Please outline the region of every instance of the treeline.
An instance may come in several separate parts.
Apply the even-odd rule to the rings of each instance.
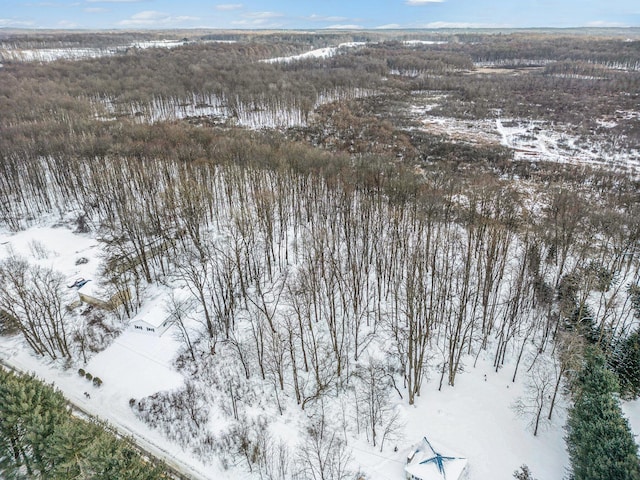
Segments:
[[[457,36],[459,42],[455,44],[448,43],[436,46],[440,50],[447,50],[460,51],[469,54],[474,62],[505,62],[511,60],[530,60],[534,65],[546,61],[581,61],[599,63],[604,65],[611,64],[620,64],[637,65],[640,52],[640,40],[628,40],[624,37],[614,38],[606,38],[595,36],[554,34],[525,32],[521,33],[483,35],[463,34]]]
[[[346,40],[375,40],[368,37],[325,35],[305,37],[292,36],[249,35],[237,43],[195,43],[172,49],[132,50],[126,54],[77,62],[61,61],[50,64],[6,64],[0,72],[0,106],[5,113],[1,121],[4,127],[25,130],[26,136],[42,122],[76,123],[95,116],[105,120],[120,116],[154,118],[152,110],[179,110],[179,105],[189,105],[191,115],[199,115],[195,107],[217,107],[206,99],[217,98],[231,117],[241,118],[237,111],[299,112],[304,124],[326,95],[352,98],[355,91],[404,95],[410,103],[413,91],[443,92],[442,102],[432,114],[465,118],[492,118],[498,114],[514,118],[533,118],[575,124],[586,134],[599,127],[597,121],[606,117],[616,121],[610,132],[626,145],[635,145],[638,133],[635,121],[620,113],[634,110],[640,88],[640,72],[620,71],[617,67],[637,55],[638,43],[619,40],[532,34],[484,35],[476,42],[467,41],[465,36],[448,38],[448,43],[431,45],[405,44],[390,39],[346,51],[334,57],[281,64],[262,63],[258,60],[300,53],[309,48]],[[526,60],[511,66],[527,67],[526,57],[535,53],[545,67],[520,72],[516,75],[469,74],[480,59],[494,64],[515,59]],[[215,108],[200,108],[202,116],[216,114]],[[290,126],[283,122],[267,122],[265,126]],[[161,120],[185,117],[165,113]]]
[[[169,36],[163,32],[122,32],[118,33],[108,32],[73,33],[62,30],[55,32],[45,32],[37,31],[21,34],[11,34],[1,37],[0,49],[36,49],[41,48],[45,49],[54,48],[106,48],[122,46],[137,42],[156,40],[163,40]],[[168,38],[177,38],[172,35]]]
[[[156,465],[142,458],[137,450],[128,440],[116,437],[104,429],[102,425],[86,421],[73,416],[66,401],[60,392],[31,376],[17,375],[0,369],[0,476],[9,479],[36,479],[41,478],[67,480],[71,478],[84,479],[106,479],[124,478],[138,480],[155,480],[166,477],[161,465]]]
[[[7,64],[0,72],[0,108],[5,112],[1,121],[7,135],[15,138],[32,137],[50,129],[84,131],[96,121],[108,122],[123,118],[152,122],[197,117],[202,124],[238,124],[251,128],[309,127],[309,137],[325,125],[325,115],[318,108],[338,100],[344,110],[345,100],[375,95],[378,99],[399,98],[406,109],[413,104],[414,91],[440,92],[441,98],[432,115],[472,119],[501,117],[544,120],[572,125],[578,135],[605,134],[618,146],[633,148],[640,133],[632,115],[640,88],[640,72],[618,70],[620,52],[632,53],[638,42],[543,35],[514,35],[483,35],[478,44],[456,37],[447,38],[448,43],[431,45],[405,44],[390,39],[342,52],[334,57],[279,64],[264,63],[259,60],[302,52],[306,49],[334,41],[352,40],[356,37],[312,36],[299,45],[294,34],[291,38],[252,35],[237,43],[195,43],[172,49],[133,50],[127,54],[78,62],[61,61],[50,64]],[[544,68],[524,70],[515,75],[474,73],[474,62],[484,55],[493,62],[508,61],[514,55],[528,55],[524,40],[532,42],[530,48],[550,56]],[[599,52],[597,60],[587,56],[592,45]],[[614,122],[604,131],[601,121]],[[367,123],[377,122],[375,110]],[[358,151],[347,144],[346,151]]]

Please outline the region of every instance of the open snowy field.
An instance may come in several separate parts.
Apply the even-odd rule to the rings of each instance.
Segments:
[[[478,120],[465,120],[440,116],[429,113],[438,106],[441,94],[433,94],[423,103],[412,105],[409,110],[410,115],[419,121],[425,131],[438,135],[442,135],[454,141],[465,142],[478,145],[485,144],[499,144],[512,149],[516,160],[542,161],[557,163],[582,164],[605,168],[637,171],[640,167],[640,151],[636,148],[621,148],[617,137],[608,135],[608,130],[616,125],[615,119],[603,119],[598,122],[602,131],[587,138],[575,135],[568,125],[553,125],[548,122],[523,119],[508,119],[502,118]],[[630,113],[619,112],[621,118]]]
[[[125,53],[130,48],[144,49],[153,48],[165,48],[169,49],[178,47],[184,45],[185,42],[181,40],[151,40],[134,42],[129,44],[105,48],[77,48],[73,47],[49,48],[19,48],[9,45],[0,45],[0,61],[29,62],[50,62],[62,59],[69,60],[81,60],[91,58],[97,58],[116,55]],[[224,41],[227,43],[232,41]]]
[[[346,42],[348,43],[343,43],[336,46],[326,47],[311,50],[300,54],[282,57],[277,57],[261,60],[266,63],[289,63],[304,60],[329,58],[336,55],[341,51],[348,49],[366,46],[367,42]]]

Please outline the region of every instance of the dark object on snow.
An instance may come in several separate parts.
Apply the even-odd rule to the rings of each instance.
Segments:
[[[86,280],[83,278],[79,278],[71,285],[66,287],[71,288],[79,288],[83,286],[91,280]]]
[[[78,265],[85,264],[89,262],[89,259],[85,257],[80,257],[76,260],[75,264]]]

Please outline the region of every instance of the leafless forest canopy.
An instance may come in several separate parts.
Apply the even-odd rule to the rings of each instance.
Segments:
[[[64,217],[73,212],[79,229],[93,231],[104,247],[103,281],[114,293],[128,287],[133,294],[118,313],[124,321],[138,310],[150,283],[186,286],[200,329],[187,328],[179,298],[172,304],[184,345],[177,365],[197,379],[182,390],[133,401],[139,416],[204,457],[214,452],[225,462],[230,452],[243,455],[249,468],[292,473],[299,465],[261,435],[264,419],[248,418],[247,407],[259,403],[280,413],[290,401],[310,413],[310,433],[303,464],[315,469],[314,452],[332,451],[326,479],[345,476],[344,442],[322,432],[340,430],[323,415],[325,403],[348,398],[353,420],[347,427],[381,448],[399,429],[388,400],[394,395],[414,404],[430,368],[439,373],[432,381],[452,385],[483,351],[492,351],[496,370],[512,357],[513,377],[535,373],[535,358],[522,367],[525,352],[551,353],[555,363],[534,416],[551,415],[564,378],[574,369],[584,345],[599,345],[629,396],[637,395],[638,379],[624,377],[625,343],[636,332],[640,306],[640,202],[637,167],[599,158],[598,165],[519,158],[501,142],[432,130],[410,112],[422,97],[436,99],[427,114],[446,121],[489,122],[504,119],[559,125],[584,144],[596,136],[617,152],[640,148],[640,40],[573,32],[483,33],[436,33],[414,32],[340,34],[175,32],[185,43],[174,48],[131,48],[97,58],[43,62],[4,60],[0,72],[0,220],[12,230],[25,229],[44,216]],[[78,356],[85,339],[66,330],[69,314],[57,300],[64,280],[13,259],[0,266],[0,307],[37,353],[55,358]],[[105,49],[160,37],[158,33],[4,35],[2,49],[95,47]],[[210,404],[224,405],[234,427],[216,437],[206,427]],[[262,61],[349,42],[367,43],[338,49],[334,56],[268,63]],[[263,386],[264,398],[257,396],[255,382]]]

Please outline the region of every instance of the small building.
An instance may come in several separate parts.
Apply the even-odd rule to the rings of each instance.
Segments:
[[[95,281],[88,281],[78,289],[78,294],[81,301],[90,305],[108,310],[112,310],[121,305],[130,298],[130,293],[128,289],[120,291],[112,295],[108,295],[107,291],[99,286]]]
[[[172,315],[168,315],[164,307],[161,302],[156,301],[147,307],[140,310],[130,322],[131,328],[142,333],[152,334],[153,335],[162,336],[173,323],[174,319]]]
[[[407,463],[405,467],[406,477],[407,480],[462,480],[467,478],[467,466],[468,462],[466,458],[453,456],[446,456],[436,451],[430,442],[424,437],[419,443],[413,446],[407,458]]]

